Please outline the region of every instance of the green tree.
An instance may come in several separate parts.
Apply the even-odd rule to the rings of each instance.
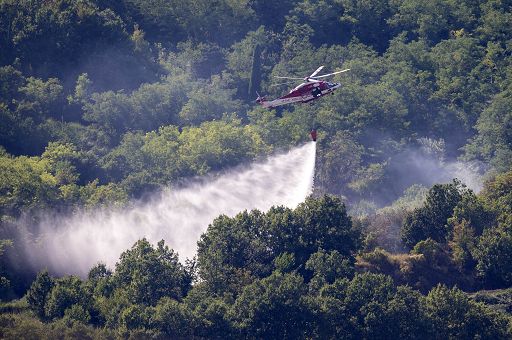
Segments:
[[[198,243],[198,266],[200,278],[205,281],[213,292],[234,291],[239,291],[243,285],[250,283],[255,278],[262,278],[270,274],[272,269],[272,253],[264,239],[263,228],[265,217],[261,212],[255,211],[238,213],[235,217],[220,216],[213,221],[206,233],[202,235]]]
[[[496,221],[493,212],[486,205],[484,199],[480,196],[475,195],[472,191],[466,191],[462,196],[460,201],[453,210],[453,215],[448,221],[450,224],[455,223],[461,223],[465,221],[473,228],[476,235],[480,235],[485,229],[489,227]]]
[[[162,41],[171,40],[175,42],[183,38],[185,33],[180,26],[176,3],[173,1],[168,1],[164,2],[157,0],[148,1],[134,0],[128,0],[121,3],[124,8],[124,15],[128,17],[132,17],[143,30],[148,33],[148,38],[153,41]]]
[[[449,244],[452,251],[452,257],[454,261],[460,269],[470,270],[474,269],[476,263],[473,256],[477,242],[477,238],[474,230],[468,222],[464,219],[459,223],[458,221],[453,227],[453,235]]]
[[[204,122],[198,127],[185,127],[179,137],[179,152],[187,170],[186,175],[203,175],[212,170],[219,170],[224,167],[238,165],[243,161],[253,158],[267,149],[261,138],[250,126],[242,126],[241,120],[235,118],[229,121],[218,121]]]
[[[497,222],[502,223],[509,223],[512,215],[512,170],[504,173],[496,175],[496,176],[485,183],[483,191],[481,195],[487,209],[493,212],[497,219]]]
[[[327,190],[329,188],[329,192],[337,191],[340,193],[344,191],[343,188],[347,188],[348,183],[355,179],[357,173],[361,166],[364,149],[362,145],[354,141],[354,139],[349,133],[338,131],[335,135],[331,137],[329,143],[319,151],[319,167],[316,171],[315,185],[319,185]]]
[[[28,291],[26,296],[30,309],[34,311],[39,318],[44,319],[46,315],[45,310],[46,304],[50,297],[50,293],[55,285],[55,281],[49,274],[47,270],[39,272],[36,278],[33,282]]]
[[[6,274],[3,268],[0,272],[0,296],[2,296],[6,289],[8,289],[10,285],[10,283],[9,278],[2,276]],[[14,243],[10,240],[0,240],[0,257],[2,256],[4,252],[7,247],[11,247]]]
[[[350,38],[353,32],[348,29],[346,25],[340,24],[340,16],[344,11],[344,7],[342,1],[336,0],[325,0],[314,2],[306,0],[304,1],[297,1],[294,8],[290,11],[290,15],[298,17],[300,22],[307,24],[314,29],[314,34],[311,40],[315,46],[326,44],[346,43]]]
[[[19,216],[23,211],[27,211],[32,208],[50,207],[58,201],[60,197],[56,178],[51,174],[47,160],[42,160],[38,157],[25,157],[27,156],[13,157],[5,154],[0,156],[0,211],[1,215]]]
[[[155,130],[163,126],[171,124],[177,124],[180,120],[179,114],[183,107],[195,92],[196,88],[200,86],[205,87],[205,93],[210,86],[195,82],[190,75],[175,75],[164,78],[159,82],[142,84],[139,88],[131,93],[129,100],[131,113],[133,121],[128,122],[128,127],[132,128],[135,127],[140,130],[147,131]],[[228,100],[230,91],[226,91],[218,93],[224,95],[222,98]]]
[[[337,279],[333,284],[324,286],[316,300],[316,304],[321,316],[318,332],[320,337],[331,337],[352,339],[365,338],[386,338],[391,336],[385,315],[386,307],[389,300],[393,297],[394,289],[392,278],[383,274],[363,273],[356,274],[352,280],[342,279]]]
[[[512,123],[512,110],[510,109],[512,104],[512,89],[506,89],[495,96],[479,117],[476,126],[478,133],[472,141],[464,147],[468,158],[472,158],[481,159],[490,162],[497,170],[501,172],[509,170],[512,164],[509,159],[512,159],[512,136],[510,127]]]
[[[74,145],[70,143],[65,144],[61,143],[50,142],[42,155],[42,160],[47,160],[51,173],[55,176],[58,185],[74,184],[79,180],[79,176],[77,167],[81,166],[80,162],[82,158],[80,153],[76,149]]]
[[[84,313],[88,314],[86,307],[87,308],[91,300],[91,296],[87,294],[83,287],[82,282],[77,276],[68,276],[56,280],[55,285],[51,290],[48,296],[45,306],[45,314],[47,318],[51,320],[63,317],[67,309],[72,308],[73,305],[79,305]],[[73,314],[79,312],[79,308],[76,307],[68,312],[69,318]]]
[[[391,300],[389,300],[386,312],[385,311],[390,336],[393,337],[412,339],[425,339],[432,336],[432,324],[427,316],[424,301],[425,297],[418,292],[407,286],[399,286]]]
[[[457,115],[457,119],[464,124],[466,130],[474,126],[481,112],[485,107],[485,102],[495,93],[496,89],[492,85],[488,87],[487,82],[482,82],[480,79],[485,77],[485,70],[480,67],[479,62],[484,56],[484,49],[480,47],[477,39],[464,35],[453,39],[445,40],[436,45],[432,50],[432,59],[436,64],[435,71],[437,89],[432,97],[442,101],[449,108],[455,111]]]
[[[492,311],[480,304],[472,301],[458,288],[450,288],[440,285],[430,291],[425,300],[425,304],[426,312],[433,325],[433,337],[438,338],[450,339],[469,338],[482,338],[505,339],[510,336],[507,326],[508,321],[506,317],[497,312]]]
[[[249,29],[254,26],[254,13],[245,0],[239,1],[219,1],[213,8],[207,0],[197,0],[176,6],[179,11],[178,14],[180,25],[185,31],[190,38],[196,41],[204,41],[215,42],[222,46],[227,46],[231,45],[233,41],[239,39],[244,36]]]
[[[115,183],[109,183],[105,185],[98,185],[98,180],[91,182],[86,185],[79,188],[78,192],[80,196],[81,204],[87,208],[109,207],[116,206],[124,206],[128,201],[128,194],[121,186]]]
[[[179,114],[179,116],[182,122],[187,125],[198,125],[204,122],[222,119],[223,115],[235,113],[241,111],[241,102],[233,99],[234,90],[224,88],[222,84],[223,79],[217,78],[219,79],[206,86],[197,89],[188,93],[189,99],[183,106]]]
[[[310,287],[317,290],[326,284],[332,284],[337,279],[346,277],[347,278],[353,277],[354,269],[353,261],[348,258],[343,257],[338,251],[334,250],[330,252],[327,252],[320,250],[312,255],[305,264],[305,268],[313,272],[313,277],[310,282]]]
[[[196,321],[194,315],[191,310],[189,310],[187,305],[183,303],[180,303],[168,297],[164,297],[159,300],[153,312],[154,313],[151,317],[151,326],[163,332],[166,336],[174,338],[179,337],[187,338],[193,336],[193,332],[195,327]]]
[[[224,74],[228,74],[232,79],[229,87],[237,89],[238,97],[252,101],[256,99],[254,90],[251,94],[249,90],[250,81],[253,75],[259,79],[258,88],[266,79],[266,77],[271,70],[279,61],[279,52],[281,44],[278,34],[268,30],[263,25],[256,30],[249,32],[245,38],[240,41],[233,44],[230,50],[226,55],[226,69]],[[257,73],[252,73],[252,68],[256,50],[256,46],[259,46],[258,59],[258,68]],[[229,78],[225,77],[224,81],[228,81]]]
[[[63,318],[63,321],[67,324],[73,325],[75,323],[87,324],[91,321],[91,317],[88,311],[82,306],[78,304],[73,304],[73,305],[65,310]]]
[[[232,117],[221,120],[205,122],[196,127],[186,127],[180,132],[176,126],[164,126],[157,131],[149,132],[145,134],[128,132],[124,135],[120,144],[101,160],[102,165],[112,180],[123,181],[123,185],[130,194],[139,194],[160,185],[167,185],[180,177],[203,175],[212,170],[219,170],[225,167],[237,165],[246,160],[251,159],[262,153],[266,152],[268,148],[259,135],[251,126],[243,126],[240,119]]]
[[[387,22],[392,13],[388,0],[373,1],[347,0],[340,0],[343,10],[343,14],[340,19],[342,23],[348,26],[353,36],[355,36],[361,41],[367,45],[372,45],[379,51],[383,51],[387,48],[387,43],[391,36],[392,31],[388,26]]]
[[[380,274],[363,273],[355,276],[347,287],[345,301],[348,315],[354,315],[355,320],[350,322],[356,322],[354,329],[365,337],[372,338],[378,337],[382,334],[386,334],[387,323],[383,316],[386,305],[394,292],[393,280],[388,276]]]
[[[309,197],[295,209],[294,213],[297,217],[298,221],[303,227],[299,248],[295,252],[298,259],[304,258],[304,263],[310,255],[320,249],[327,251],[336,250],[343,256],[351,257],[360,248],[361,236],[360,231],[352,223],[351,219],[348,215],[345,206],[339,197],[326,195],[318,198]]]
[[[286,17],[295,4],[295,2],[291,0],[287,0],[276,2],[265,0],[256,0],[249,3],[254,12],[256,17],[261,24],[266,26],[275,31],[279,31],[284,26],[286,21]]]
[[[234,303],[229,312],[229,316],[235,327],[243,337],[255,336],[261,338],[306,338],[311,331],[310,324],[312,316],[304,299],[306,288],[301,277],[296,274],[283,274],[275,272],[268,277],[257,281],[245,287]]]
[[[141,133],[135,133],[129,132],[124,134],[120,143],[117,147],[111,149],[109,153],[103,157],[100,164],[107,172],[111,180],[120,181],[129,176],[139,172],[143,171],[145,162],[144,154],[141,152],[145,142],[144,137]]]
[[[132,112],[129,101],[129,97],[121,91],[118,92],[109,91],[101,93],[94,93],[91,97],[91,102],[85,105],[83,119],[87,121],[99,124],[113,132],[121,132],[125,131],[127,127],[134,122]]]
[[[453,214],[454,209],[461,200],[464,193],[464,189],[458,180],[454,180],[451,184],[436,184],[428,192],[424,206],[416,209],[407,215],[401,230],[402,239],[408,247],[413,247],[416,243],[429,237],[438,242],[444,243],[452,231],[447,221]]]
[[[503,1],[487,1],[480,5],[481,12],[479,19],[479,25],[476,30],[481,37],[485,40],[498,41],[508,41],[512,36],[512,31],[508,23],[512,18],[512,14],[510,11],[510,3]]]
[[[230,338],[234,335],[232,326],[228,318],[228,310],[232,300],[230,300],[228,305],[228,299],[212,296],[210,291],[204,283],[196,283],[188,294],[184,301],[188,308],[193,311],[195,323],[194,335],[198,336],[216,338]]]
[[[360,246],[361,236],[360,230],[353,226],[350,218],[347,214],[345,206],[338,197],[326,195],[318,198],[309,197],[294,210],[278,207],[271,208],[268,213],[264,231],[269,247],[275,255],[288,253],[293,255],[295,265],[308,281],[311,272],[307,273],[302,269],[313,254],[321,250],[326,252],[337,251],[339,255],[350,262]]]
[[[73,103],[79,103],[85,105],[90,99],[92,88],[92,82],[89,78],[87,73],[82,73],[84,74],[79,75],[76,82],[75,89],[73,95],[68,96],[68,102]]]
[[[97,265],[91,268],[88,274],[87,279],[85,283],[85,290],[89,293],[95,298],[109,296],[111,296],[113,291],[112,275],[112,271],[107,268],[105,264],[99,262]],[[93,317],[98,317],[97,315],[93,315]],[[97,319],[92,321],[98,321]]]
[[[136,304],[155,305],[159,299],[165,296],[176,299],[182,299],[190,288],[191,278],[179,261],[178,256],[174,251],[164,244],[163,240],[158,243],[156,249],[145,239],[137,241],[129,250],[122,253],[119,261],[116,266],[112,279],[113,287],[125,290],[129,300]]]
[[[19,70],[12,66],[4,66],[0,68],[0,103],[4,104],[7,108],[14,109],[13,101],[19,100],[21,95],[20,90],[26,82],[25,78]]]
[[[54,117],[60,118],[60,113],[62,109],[64,97],[62,95],[63,87],[57,78],[49,78],[46,82],[40,79],[32,77],[28,77],[25,85],[19,88],[18,91],[24,95],[24,99],[29,102],[35,107],[32,109],[45,116],[50,114]]]
[[[471,29],[475,22],[473,11],[477,10],[476,6],[472,8],[470,3],[455,0],[439,0],[428,2],[429,3],[413,0],[398,0],[396,1],[390,1],[394,15],[389,21],[390,24],[402,30],[407,30],[414,33],[421,38],[425,39],[434,44],[444,39],[447,39],[451,30],[464,28]]]
[[[91,0],[79,2],[64,0],[57,3],[36,3],[29,1],[16,1],[8,0],[1,3],[2,23],[0,30],[6,33],[5,46],[11,51],[2,64],[10,64],[17,58],[23,69],[30,75],[44,78],[57,77],[63,79],[71,74],[72,79],[84,72],[88,73],[97,85],[130,87],[132,82],[139,83],[144,80],[154,79],[148,71],[149,65],[148,60],[137,58],[123,20],[110,8],[100,8]]]
[[[260,90],[261,76],[261,50],[260,45],[256,44],[254,48],[252,62],[251,72],[249,84],[248,97],[249,100],[254,99],[257,94]]]
[[[324,260],[334,264],[338,259],[342,263],[336,264],[335,275],[349,273],[354,260],[354,256],[360,245],[360,231],[353,226],[344,206],[340,199],[330,195],[318,198],[308,198],[294,210],[282,207],[272,207],[265,215],[258,211],[244,212],[232,218],[221,216],[215,220],[198,242],[198,265],[200,278],[206,282],[209,288],[218,293],[228,291],[235,293],[255,278],[264,278],[275,268],[285,271],[297,270],[309,280],[312,272],[305,269],[306,263],[312,255],[320,251],[330,255]],[[321,271],[322,255],[318,255],[317,265],[310,263],[314,270]],[[322,273],[328,276],[332,279],[330,274]]]
[[[472,253],[477,262],[476,267],[478,274],[489,287],[509,287],[512,283],[512,233],[509,227],[499,227],[485,230],[479,240],[478,244]]]

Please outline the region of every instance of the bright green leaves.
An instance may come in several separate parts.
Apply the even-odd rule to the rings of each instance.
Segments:
[[[175,126],[165,126],[156,131],[144,134],[138,133],[126,133],[120,144],[102,159],[102,166],[114,180],[121,181],[130,193],[135,194],[140,193],[155,186],[167,185],[181,177],[189,176],[204,175],[211,171],[218,171],[230,166],[234,166],[268,152],[269,148],[263,141],[257,131],[251,126],[243,126],[239,119],[228,117],[221,120],[201,123],[198,127],[187,127],[180,130]]]
[[[338,277],[351,274],[353,263],[353,257],[360,244],[360,231],[353,227],[344,205],[336,198],[329,195],[317,199],[309,198],[294,210],[281,207],[273,208],[265,214],[256,211],[240,213],[233,218],[222,216],[216,219],[198,243],[198,263],[199,273],[209,288],[218,294],[225,291],[235,293],[240,290],[240,285],[253,279],[267,276],[275,269],[285,272],[297,271],[309,279],[313,275],[317,277],[316,281],[331,281]]]
[[[134,303],[153,305],[162,297],[166,296],[176,299],[182,299],[190,288],[191,278],[183,266],[179,261],[177,253],[165,246],[163,241],[159,242],[156,248],[151,245],[147,240],[143,239],[134,244],[131,249],[126,251],[121,255],[120,260],[112,277],[113,288],[122,288],[129,300]]]
[[[55,176],[51,174],[50,169],[47,162],[36,157],[31,158],[22,156],[15,158],[8,156],[0,157],[0,206],[3,214],[18,216],[23,210],[33,208],[37,206],[42,207],[51,205],[57,201],[59,197],[57,189],[57,180]]]

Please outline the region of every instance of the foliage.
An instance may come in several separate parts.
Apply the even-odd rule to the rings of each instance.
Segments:
[[[177,180],[182,176],[204,175],[211,171],[217,171],[228,165],[236,165],[244,160],[250,159],[268,149],[258,134],[248,126],[242,126],[238,118],[217,121],[205,122],[196,127],[188,127],[180,130],[175,126],[163,126],[157,131],[149,132],[144,135],[129,132],[124,135],[120,144],[102,159],[102,165],[112,179],[123,182],[124,189],[132,194],[140,193],[159,185],[165,185]]]
[[[151,322],[156,325],[156,329],[160,330],[169,337],[187,337],[191,336],[195,325],[195,317],[185,304],[181,304],[167,297],[164,297],[158,301],[154,311],[154,315]]]
[[[27,294],[27,301],[30,307],[35,313],[35,314],[41,318],[44,318],[46,314],[45,311],[46,302],[48,301],[49,295],[55,284],[54,280],[47,271],[41,271],[38,275],[32,284]]]
[[[460,182],[456,180],[449,184],[439,185],[434,185],[429,191],[427,195],[425,204],[421,208],[417,208],[412,212],[407,215],[402,227],[402,239],[408,247],[413,247],[416,243],[429,237],[438,242],[444,242],[451,232],[450,228],[447,224],[448,217],[451,217],[455,208],[462,198],[465,189],[462,187]]]
[[[278,268],[288,270],[297,269],[301,272],[309,268],[318,275],[330,275],[318,269],[311,256],[318,252],[334,252],[329,256],[334,256],[331,261],[341,261],[339,269],[334,269],[335,275],[350,273],[351,261],[360,244],[360,231],[353,227],[344,206],[339,199],[331,196],[325,196],[317,199],[309,198],[294,210],[281,207],[274,207],[265,214],[258,211],[244,212],[232,218],[222,216],[214,220],[207,233],[203,234],[198,244],[198,264],[199,274],[213,291],[219,293],[224,291],[239,292],[239,285],[249,281],[253,278],[263,278],[272,272],[274,263]],[[308,260],[312,261],[308,267]]]
[[[32,158],[28,157],[22,157],[14,158],[6,155],[0,158],[0,189],[1,195],[0,200],[2,215],[19,215],[23,209],[28,209],[36,205],[45,206],[51,205],[57,201],[59,197],[57,189],[57,179],[50,173],[49,169],[48,162],[37,157]]]
[[[394,292],[393,282],[389,276],[378,274],[365,273],[356,275],[351,281],[344,279],[338,279],[333,284],[324,286],[321,290],[317,301],[320,311],[324,317],[325,323],[321,324],[319,331],[320,336],[327,336],[333,333],[336,337],[349,338],[354,338],[380,336],[385,336],[386,332],[385,321],[383,317],[386,304]]]
[[[10,286],[10,282],[8,278],[7,278],[2,275],[5,275],[4,270],[0,270],[0,292],[2,293]],[[2,256],[5,251],[5,248],[7,248],[13,245],[12,241],[10,240],[0,240],[0,256]]]
[[[305,286],[301,277],[293,274],[286,274],[274,273],[268,277],[245,287],[240,295],[236,300],[229,312],[232,316],[235,328],[240,332],[243,337],[255,336],[267,338],[285,337],[296,338],[303,337],[308,330],[308,322],[311,318],[308,314],[306,305],[302,298],[305,290]]]
[[[496,176],[487,182],[482,193],[482,198],[487,209],[491,210],[494,214],[498,222],[505,223],[509,221],[512,210],[512,170]]]
[[[479,240],[478,246],[473,251],[476,262],[477,260],[476,268],[479,274],[486,282],[491,287],[507,287],[512,283],[511,268],[510,268],[512,256],[512,235],[509,228],[494,228],[485,231]]]
[[[0,251],[2,264],[0,286],[11,285],[6,297],[26,292],[26,307],[5,307],[0,313],[0,338],[195,338],[510,338],[512,329],[506,316],[470,299],[462,291],[512,286],[512,191],[511,152],[512,6],[509,1],[413,0],[356,0],[286,1],[246,0],[191,1],[91,0],[22,1],[0,0]],[[177,254],[162,242],[153,247],[145,238],[123,253],[114,270],[98,264],[83,280],[73,276],[53,277],[45,270],[36,276],[20,249],[34,246],[42,235],[36,229],[39,212],[56,213],[127,205],[131,199],[193,177],[206,175],[243,164],[275,150],[285,150],[304,142],[310,129],[318,130],[315,194],[296,208],[274,207],[267,212],[253,211],[216,218],[199,241],[197,267],[180,264]],[[274,98],[286,93],[285,86],[275,87],[274,76],[303,77],[322,64],[327,72],[347,68],[351,71],[331,78],[342,86],[332,95],[306,105],[291,105],[273,110],[253,106],[256,92]],[[472,161],[488,173],[482,193],[471,192],[458,181],[451,182],[454,160]],[[19,217],[27,220],[27,232],[20,230]],[[344,203],[359,217],[350,218]]]
[[[450,338],[473,337],[504,339],[507,337],[507,319],[477,303],[470,300],[463,292],[456,288],[449,289],[445,286],[439,285],[430,291],[425,300],[425,304],[426,312],[433,324],[434,336],[441,338]]]
[[[353,268],[353,264],[350,258],[344,258],[336,249],[328,253],[321,249],[317,252],[311,255],[305,265],[305,268],[313,272],[313,277],[311,280],[310,285],[317,290],[326,284],[332,284],[337,279],[346,277],[347,278],[352,277],[354,271]]]
[[[252,64],[251,71],[251,75],[249,84],[248,97],[250,99],[257,95],[260,89],[261,77],[261,60],[260,62],[261,54],[261,50],[260,45],[257,44],[254,48]]]
[[[86,281],[71,276],[53,280],[46,271],[40,273],[27,294],[28,305],[44,320],[55,319],[50,324],[34,324],[35,319],[23,319],[41,332],[90,332],[89,325],[104,326],[121,334],[136,336],[146,335],[168,337],[221,336],[249,338],[253,336],[307,338],[327,337],[356,338],[392,337],[423,338],[435,336],[446,338],[475,337],[506,338],[510,335],[506,316],[472,300],[460,290],[440,285],[430,290],[426,296],[407,286],[397,286],[391,276],[380,273],[354,273],[350,258],[342,255],[339,250],[325,251],[321,248],[309,258],[304,267],[314,273],[312,277],[306,272],[301,273],[290,253],[284,253],[274,262],[280,269],[251,278],[239,270],[224,272],[225,288],[236,282],[238,289],[230,294],[212,291],[209,273],[203,269],[199,272],[200,281],[193,286],[179,287],[183,283],[190,285],[189,275],[177,261],[177,256],[160,242],[156,249],[143,238],[123,254],[113,273],[102,264],[92,268]],[[419,256],[426,262],[441,267],[445,258],[439,244],[430,239],[416,244],[411,259]],[[258,231],[253,223],[265,225],[266,215],[254,211],[236,216],[238,230],[247,238]],[[2,314],[0,323],[14,327],[8,332],[19,332],[25,327],[18,317]],[[225,227],[229,218],[221,217],[209,229],[210,233],[218,230],[222,220]],[[379,253],[364,258],[375,265]],[[240,250],[257,245],[253,242],[242,244]],[[390,273],[402,283],[405,276]],[[257,268],[254,264],[245,259],[248,268]],[[231,242],[224,245],[231,247],[239,243]],[[316,200],[326,205],[326,198]],[[234,256],[229,261],[233,262],[240,257]],[[424,268],[413,277],[426,272]],[[386,268],[380,267],[380,272],[387,272]],[[224,264],[218,270],[229,268]],[[199,257],[200,265],[206,263]],[[383,257],[391,257],[384,252]],[[268,262],[269,270],[273,263]],[[185,281],[177,282],[184,277]]]
[[[191,278],[179,261],[176,253],[165,245],[163,240],[158,243],[156,249],[145,239],[141,239],[130,249],[121,254],[120,260],[112,277],[113,288],[123,289],[127,297],[131,302],[150,305],[155,305],[161,297],[168,296],[176,299],[180,299],[184,296],[190,288]]]
[[[70,276],[56,280],[54,287],[51,290],[45,303],[45,317],[51,320],[65,316],[71,319],[78,319],[84,321],[91,319],[88,312],[84,310],[82,306],[86,306],[90,298],[84,291],[82,286],[82,282],[78,277]]]
[[[462,269],[471,270],[475,265],[475,261],[473,255],[476,245],[477,241],[474,229],[470,226],[466,220],[462,220],[462,222],[454,225],[453,230],[453,234],[452,239],[449,244],[452,249],[452,257],[454,262]]]
[[[344,133],[339,131],[331,138],[330,143],[320,150],[321,165],[316,175],[318,180],[316,184],[327,188],[332,187],[338,187],[340,192],[344,191],[343,184],[352,182],[355,178],[355,174],[361,165],[363,151],[363,147],[354,141],[351,137],[349,133]]]

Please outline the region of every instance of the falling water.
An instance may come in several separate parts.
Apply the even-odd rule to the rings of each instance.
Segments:
[[[243,210],[257,209],[265,211],[276,204],[294,208],[312,191],[315,163],[316,144],[311,142],[285,153],[273,156],[264,161],[255,163],[247,167],[226,172],[216,177],[195,182],[177,190],[167,189],[144,203],[135,203],[128,209],[117,210],[103,209],[91,212],[82,212],[66,218],[47,218],[42,221],[40,226],[43,236],[37,247],[32,246],[30,252],[32,260],[39,268],[44,267],[61,274],[75,274],[84,275],[94,265],[100,261],[112,268],[122,252],[127,249],[137,240],[144,237],[154,243],[162,239],[171,247],[179,253],[182,259],[193,257],[196,251],[196,242],[214,218],[222,214],[232,216]]]

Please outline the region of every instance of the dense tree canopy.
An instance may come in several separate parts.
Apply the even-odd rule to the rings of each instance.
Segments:
[[[42,337],[205,338],[510,338],[511,327],[509,290],[512,283],[512,2],[507,0],[375,0],[270,1],[266,0],[120,0],[0,0],[0,300],[23,299],[0,303],[0,338]],[[30,266],[24,248],[37,247],[45,235],[37,228],[41,213],[73,215],[85,210],[124,207],[147,194],[194,177],[216,173],[304,143],[313,127],[318,133],[314,194],[294,209],[276,206],[265,212],[255,210],[215,218],[198,242],[197,258],[184,264],[163,241],[154,246],[144,238],[125,251],[113,269],[101,263],[91,269],[88,277],[62,276]],[[259,94],[272,98],[285,94],[296,83],[278,84],[274,76],[305,77],[322,64],[328,72],[347,68],[351,70],[328,79],[342,84],[337,91],[308,105],[290,105],[267,111],[253,102]],[[486,306],[462,291],[502,288],[503,300],[483,290]],[[473,167],[486,179],[482,191]]]

